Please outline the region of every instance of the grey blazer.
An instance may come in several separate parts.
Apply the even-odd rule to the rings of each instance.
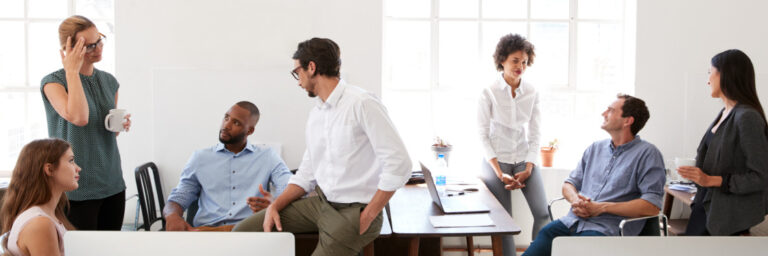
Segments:
[[[707,216],[707,230],[713,235],[728,235],[745,230],[763,221],[764,217],[768,211],[768,138],[765,133],[766,124],[759,112],[747,105],[737,104],[712,136],[705,156],[702,152],[706,146],[704,138],[700,143],[696,160],[696,166],[702,169],[707,175],[722,176],[723,180],[721,187],[710,188],[702,202]],[[723,109],[714,121],[705,132],[709,133],[714,125],[718,122],[723,112]]]

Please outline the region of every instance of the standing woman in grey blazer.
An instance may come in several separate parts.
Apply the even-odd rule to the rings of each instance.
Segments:
[[[721,236],[749,234],[749,228],[762,222],[768,210],[768,139],[765,114],[757,96],[754,69],[751,61],[747,55],[739,50],[731,49],[715,55],[712,59],[708,84],[711,88],[711,97],[721,99],[725,106],[706,131],[697,151],[696,166],[685,166],[678,168],[679,174],[697,184],[698,189],[692,206],[692,212],[685,234],[702,236],[711,235]]]

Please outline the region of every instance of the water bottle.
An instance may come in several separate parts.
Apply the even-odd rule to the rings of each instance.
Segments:
[[[447,163],[443,154],[439,154],[436,163],[436,168],[434,172],[435,183],[439,196],[445,196],[446,187],[446,183]]]

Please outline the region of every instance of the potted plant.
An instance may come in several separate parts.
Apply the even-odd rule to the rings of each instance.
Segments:
[[[435,159],[437,159],[439,154],[443,154],[446,162],[446,164],[449,160],[449,154],[453,146],[446,142],[438,136],[439,137],[435,137],[434,142],[431,147],[432,150],[434,154]]]
[[[558,141],[559,140],[555,139],[554,140],[549,142],[549,146],[541,147],[541,151],[542,165],[544,167],[552,167],[553,158],[556,151],[558,147]]]

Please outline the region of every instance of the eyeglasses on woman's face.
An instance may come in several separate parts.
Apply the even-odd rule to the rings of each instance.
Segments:
[[[85,47],[86,49],[86,53],[89,53],[96,49],[98,46],[99,48],[103,47],[104,41],[105,39],[106,41],[106,37],[102,35],[96,42],[91,44],[87,44]]]

